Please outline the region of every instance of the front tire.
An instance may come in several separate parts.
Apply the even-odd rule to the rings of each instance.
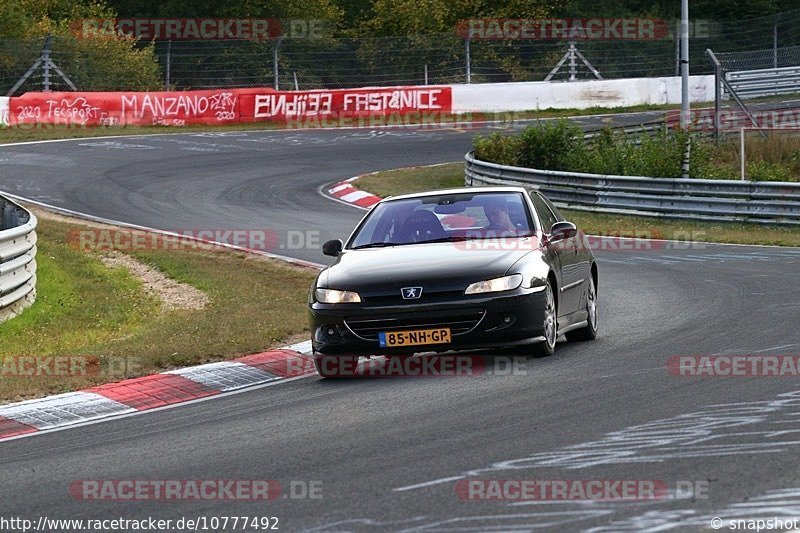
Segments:
[[[590,278],[589,290],[587,294],[587,325],[583,328],[566,333],[565,335],[568,341],[588,341],[596,339],[598,331],[597,318],[597,295],[594,278]]]
[[[543,322],[544,340],[534,346],[534,355],[538,357],[544,357],[551,356],[555,353],[555,349],[557,338],[557,307],[555,301],[553,289],[550,279],[548,279],[545,291],[545,305]]]
[[[319,375],[325,378],[332,378],[351,377],[355,375],[357,370],[359,357],[355,356],[343,356],[315,355],[313,356],[315,367]]]

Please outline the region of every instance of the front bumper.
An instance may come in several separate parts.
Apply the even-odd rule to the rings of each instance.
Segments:
[[[438,352],[503,348],[534,343],[541,340],[543,332],[545,293],[542,289],[520,288],[512,291],[476,296],[464,296],[454,300],[431,303],[404,303],[396,305],[342,304],[322,304],[317,302],[309,305],[313,352],[330,355],[407,355],[424,352]],[[453,332],[450,343],[394,348],[381,348],[377,337],[377,331],[427,329],[450,326]]]

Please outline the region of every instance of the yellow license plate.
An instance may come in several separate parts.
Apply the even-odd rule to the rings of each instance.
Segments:
[[[451,342],[451,333],[449,328],[439,328],[435,329],[383,332],[379,332],[379,342],[381,347],[413,346],[418,345],[443,344]]]

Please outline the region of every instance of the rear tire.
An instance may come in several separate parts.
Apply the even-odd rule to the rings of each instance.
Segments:
[[[545,298],[544,321],[543,328],[545,340],[534,345],[534,356],[539,357],[544,357],[551,356],[555,353],[555,349],[557,338],[557,308],[554,296],[553,288],[550,280],[548,278],[545,293]]]
[[[590,280],[589,290],[587,294],[587,325],[583,328],[566,333],[565,335],[568,341],[588,341],[596,339],[598,330],[597,319],[597,293],[593,276]]]
[[[341,356],[319,355],[313,355],[315,367],[319,375],[325,378],[332,378],[351,377],[355,375],[358,365],[359,357],[355,356]]]

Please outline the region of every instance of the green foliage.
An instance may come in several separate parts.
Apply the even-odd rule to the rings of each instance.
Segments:
[[[54,35],[51,47],[53,60],[80,91],[137,90],[151,90],[162,88],[161,73],[153,45],[141,43],[130,37],[101,32],[88,36],[76,36],[73,24],[85,18],[114,18],[117,14],[103,4],[92,1],[56,0],[0,0],[0,37],[14,37],[3,41],[0,50],[0,68],[20,75],[26,71],[41,48],[46,34]],[[41,86],[35,86],[28,82],[22,90],[41,90]],[[52,81],[61,89],[61,80],[54,76]]]
[[[513,166],[520,166],[521,148],[520,138],[516,135],[512,135],[496,132],[486,136],[480,135],[475,138],[473,142],[475,157],[481,160],[493,162],[499,164]]]
[[[773,131],[764,137],[752,131],[746,137],[745,144],[746,166],[745,170],[747,179],[762,181],[800,181],[800,136],[790,131]],[[739,136],[723,139],[718,146],[714,145],[708,157],[708,163],[703,171],[703,178],[739,178],[741,157]]]
[[[69,30],[69,22],[87,18],[113,18],[116,14],[107,8],[104,4],[89,0],[0,0],[0,37],[10,37],[21,38],[42,36],[48,33],[58,33]]]
[[[737,174],[738,157],[735,151],[735,142],[722,143],[719,147],[709,141],[698,140],[688,132],[681,131],[659,132],[654,135],[630,135],[607,128],[596,134],[588,145],[584,144],[582,130],[564,120],[531,126],[514,135],[497,133],[477,137],[474,142],[475,155],[479,159],[500,164],[530,168],[610,175],[644,176],[673,178],[680,177],[687,142],[690,147],[690,177],[705,179],[734,179]],[[797,181],[800,174],[800,138],[788,136],[774,136],[765,140],[758,138],[749,142],[747,169],[747,177],[753,180],[776,181]]]
[[[161,70],[156,57],[153,44],[137,45],[135,38],[111,35],[97,35],[88,38],[76,39],[66,38],[58,40],[58,49],[59,65],[81,91],[114,91],[123,88],[134,91],[162,89]]]
[[[344,7],[334,0],[271,0],[267,2],[263,0],[167,0],[156,2],[149,0],[106,0],[107,5],[124,17],[159,18],[191,18],[208,17],[231,18],[255,18],[312,19],[323,20],[338,25],[344,16]],[[343,5],[353,2],[342,2]]]
[[[650,0],[646,2],[639,0],[569,0],[566,6],[558,10],[558,16],[587,17],[597,16],[610,17],[637,15],[642,16],[647,15],[669,19],[677,19],[680,15],[680,2],[675,0]],[[690,0],[690,18],[695,19],[711,19],[719,21],[752,19],[790,10],[797,9],[797,0],[749,0],[745,3],[738,0]]]
[[[357,31],[363,35],[404,35],[428,33],[454,33],[458,21],[478,17],[500,17],[543,18],[551,14],[554,6],[567,4],[564,0],[387,0],[373,0],[371,11],[372,16]]]
[[[751,180],[762,181],[791,181],[793,177],[789,168],[778,164],[767,161],[760,160],[758,161],[750,161],[746,163],[746,177]]]
[[[481,17],[540,17],[548,13],[553,16],[588,17],[610,17],[631,15],[678,18],[680,2],[673,0],[512,0],[335,0],[226,0],[167,0],[156,2],[149,0],[106,0],[106,4],[124,17],[217,17],[222,16],[253,17],[268,16],[324,19],[339,22],[343,27],[364,30],[388,29],[392,24],[410,27],[441,27],[443,21],[446,28],[433,31],[449,31],[457,18]],[[691,18],[706,18],[720,20],[739,20],[767,15],[797,8],[797,0],[749,0],[743,3],[736,0],[691,0]],[[68,4],[68,0],[23,0],[27,3]],[[405,23],[401,20],[404,16],[412,18]],[[372,21],[368,27],[362,25],[367,21]]]
[[[681,175],[681,167],[687,142],[691,142],[692,174],[699,172],[702,168],[701,163],[704,157],[703,145],[691,139],[688,133],[680,131],[667,133],[660,132],[653,136],[627,136],[622,132],[605,129],[594,139],[588,157],[576,166],[586,172],[602,174],[662,177],[676,177]]]
[[[562,119],[531,126],[514,135],[495,133],[488,136],[478,136],[474,143],[476,158],[508,165],[554,170],[573,170],[586,155],[582,130],[568,121]]]
[[[519,165],[534,168],[547,168],[557,170],[563,170],[575,167],[584,156],[586,150],[583,140],[583,132],[579,127],[564,119],[548,122],[538,126],[530,127],[520,132],[519,137],[522,151]]]
[[[46,33],[67,37],[70,23],[86,18],[193,18],[200,17],[323,20],[325,39],[287,39],[281,47],[280,60],[284,86],[296,74],[300,87],[307,88],[409,84],[421,84],[427,71],[430,84],[461,83],[465,81],[465,45],[456,30],[460,21],[473,18],[653,17],[674,21],[679,3],[672,0],[433,0],[162,0],[0,0],[0,37],[35,40],[0,44],[0,77],[6,80],[6,90],[27,70],[41,47],[40,40]],[[186,89],[225,85],[260,85],[271,77],[271,43],[217,42],[182,43],[173,50],[171,80],[177,88]],[[69,46],[67,59],[80,73],[67,76],[90,80],[78,89],[138,89],[159,87],[162,83],[151,48],[123,39],[115,50],[120,60],[113,62],[104,56],[114,47],[108,41],[90,41]],[[692,0],[692,19],[711,19],[713,39],[700,44],[716,49],[767,48],[772,44],[772,13],[796,9],[798,0],[752,0],[743,4],[728,0]],[[470,46],[472,83],[542,80],[565,51],[558,44],[524,40],[475,40]],[[652,42],[580,42],[581,52],[608,78],[671,75],[672,39]],[[780,46],[796,45],[797,26],[781,20]],[[739,35],[739,23],[723,22],[761,16],[746,37]],[[692,53],[692,71],[699,73],[710,68],[703,55]],[[85,78],[83,74],[94,71],[98,74]],[[163,61],[165,48],[158,48]]]

